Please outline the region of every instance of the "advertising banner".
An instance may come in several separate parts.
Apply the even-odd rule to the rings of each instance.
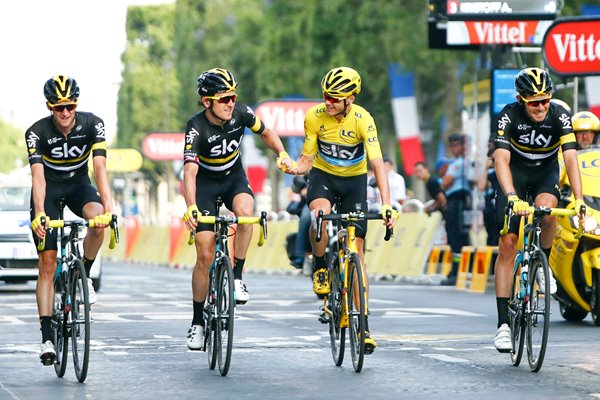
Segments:
[[[447,25],[447,41],[448,45],[478,45],[482,44],[487,45],[541,45],[545,32],[551,25],[552,21],[537,21],[533,20],[517,21],[487,20],[485,21],[449,21]]]
[[[600,16],[590,17],[564,18],[554,22],[546,32],[543,42],[543,55],[547,66],[556,74],[566,76],[600,75]]]
[[[321,102],[315,101],[300,101],[296,100],[292,101],[280,100],[260,103],[255,110],[256,115],[262,120],[267,127],[275,131],[280,137],[293,136],[304,136],[304,119],[307,109]]]
[[[185,136],[181,131],[176,133],[150,133],[146,135],[142,141],[142,149],[143,155],[149,159],[157,161],[170,160],[181,160],[183,155]]]

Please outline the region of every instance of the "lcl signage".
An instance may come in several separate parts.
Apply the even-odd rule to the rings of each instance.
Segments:
[[[565,76],[600,75],[600,17],[579,17],[577,18],[566,18],[557,20],[548,28],[543,41],[543,53],[546,64],[554,73]]]

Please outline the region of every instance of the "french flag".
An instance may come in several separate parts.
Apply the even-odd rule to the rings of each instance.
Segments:
[[[399,64],[389,64],[388,71],[390,81],[392,98],[391,102],[396,135],[402,156],[404,173],[409,176],[413,174],[413,167],[415,162],[425,160],[419,136],[419,128],[417,106],[414,88],[414,77],[412,73],[405,73]]]

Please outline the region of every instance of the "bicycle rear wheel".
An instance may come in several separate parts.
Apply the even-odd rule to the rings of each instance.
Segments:
[[[519,366],[523,355],[525,332],[526,325],[523,316],[523,301],[520,294],[522,261],[521,261],[514,270],[512,289],[508,304],[509,310],[509,321],[511,329],[511,341],[512,345],[511,360],[514,366]],[[519,253],[516,258],[522,260],[521,253]]]
[[[330,287],[331,289],[327,301],[327,308],[333,313],[329,317],[328,323],[329,327],[330,342],[333,359],[336,366],[341,366],[344,358],[345,336],[346,328],[341,326],[343,294],[343,281],[340,275],[338,258],[335,254],[330,261],[329,266]]]
[[[366,296],[360,261],[358,254],[351,254],[348,264],[349,281],[347,290],[349,313],[349,333],[351,354],[354,370],[359,373],[362,369],[365,352],[365,296]]]
[[[66,327],[66,323],[67,317],[64,306],[67,298],[64,286],[61,281],[63,276],[59,276],[55,283],[55,299],[57,300],[54,306],[53,317],[51,324],[53,341],[55,345],[56,357],[54,365],[55,372],[58,377],[63,377],[66,371],[68,352],[68,333]]]
[[[534,372],[538,372],[542,365],[544,359],[547,344],[550,320],[550,312],[551,302],[550,285],[549,266],[545,254],[538,250],[531,262],[530,275],[530,299],[527,314],[526,312],[527,334],[527,346],[528,358],[530,369]]]
[[[219,369],[221,375],[226,376],[230,366],[232,352],[234,327],[235,307],[234,280],[231,262],[227,256],[220,259],[217,278],[216,329],[215,335]]]
[[[66,299],[70,314],[72,347],[73,359],[76,376],[79,382],[83,382],[86,378],[88,370],[90,347],[90,308],[87,278],[84,266],[81,260],[75,260],[72,268],[71,287],[70,298]]]

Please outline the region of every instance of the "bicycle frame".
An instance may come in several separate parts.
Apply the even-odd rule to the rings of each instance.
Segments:
[[[329,324],[330,339],[333,358],[337,367],[342,365],[344,354],[345,330],[349,327],[350,351],[355,372],[361,372],[365,353],[366,320],[368,315],[368,295],[366,287],[366,278],[356,239],[356,233],[357,221],[382,218],[380,214],[368,214],[358,211],[348,213],[324,215],[321,209],[316,220],[317,226],[316,241],[322,240],[323,220],[336,221],[337,225],[337,257],[329,266],[329,282],[331,290],[329,294],[324,297],[320,322]],[[392,234],[391,229],[386,228],[385,240],[389,240]],[[391,210],[387,215],[387,219],[391,218]]]
[[[523,245],[516,253],[514,263],[512,288],[508,305],[508,310],[511,332],[511,340],[512,344],[511,359],[514,366],[518,366],[521,361],[525,340],[527,340],[527,355],[530,368],[532,372],[538,372],[542,365],[546,352],[550,319],[551,294],[550,289],[550,273],[547,259],[541,247],[541,225],[544,217],[550,215],[575,215],[575,210],[568,210],[560,208],[536,207],[529,207],[527,219],[523,231]],[[510,219],[513,215],[513,202],[509,202],[505,210],[504,226],[500,233],[502,236],[508,232]]]
[[[59,220],[48,220],[47,227],[57,229],[57,264],[54,279],[55,296],[53,309],[52,328],[57,354],[54,366],[56,374],[61,377],[65,374],[68,351],[68,340],[70,335],[72,342],[72,349],[75,372],[79,382],[83,382],[87,376],[89,359],[90,337],[90,309],[87,277],[79,245],[80,239],[79,235],[82,227],[95,227],[95,220],[79,220],[67,221],[63,220],[65,203],[64,199],[59,200]],[[113,214],[110,224],[111,230],[110,248],[114,248],[118,240],[117,217]],[[43,250],[45,246],[45,237],[38,245],[38,249]],[[42,218],[41,224],[46,226],[46,219]],[[69,233],[65,234],[65,227],[69,227]]]
[[[203,313],[204,325],[204,346],[202,350],[207,352],[208,356],[209,368],[214,369],[218,362],[220,374],[224,377],[228,372],[230,365],[233,341],[234,319],[236,302],[234,288],[234,278],[228,245],[229,227],[233,224],[260,224],[260,235],[258,245],[262,246],[267,235],[266,212],[262,212],[260,217],[212,216],[198,216],[195,211],[192,216],[197,223],[210,224],[215,226],[214,232],[215,240],[214,258],[209,268],[208,275],[208,289]],[[217,214],[223,204],[222,200],[219,196],[216,201]],[[191,232],[188,242],[189,246],[195,242],[195,232]]]

